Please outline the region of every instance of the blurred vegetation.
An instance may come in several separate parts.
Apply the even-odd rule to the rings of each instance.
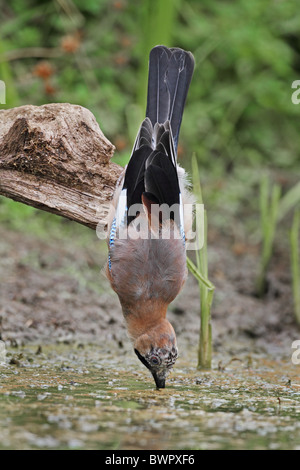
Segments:
[[[30,103],[38,105],[52,101],[77,103],[90,109],[96,116],[105,134],[115,143],[120,151],[130,152],[133,136],[129,134],[130,128],[137,132],[139,121],[128,123],[132,106],[143,105],[140,114],[144,115],[148,55],[152,46],[158,43],[183,47],[193,52],[196,60],[196,68],[187,103],[181,136],[181,153],[190,154],[195,151],[202,165],[230,168],[236,163],[254,166],[263,164],[280,168],[292,168],[299,160],[300,137],[297,119],[300,110],[291,101],[291,83],[300,76],[300,12],[298,1],[243,0],[211,2],[207,0],[143,0],[14,0],[7,2],[1,1],[0,51],[1,57],[0,77],[7,81],[8,107]]]
[[[1,21],[0,30],[0,76],[7,84],[7,107],[54,102],[67,102],[79,104],[88,108],[94,113],[104,133],[117,147],[115,160],[121,164],[127,163],[139,124],[145,112],[148,56],[152,46],[160,43],[184,48],[194,53],[196,65],[183,120],[179,149],[179,162],[188,169],[191,155],[195,151],[201,171],[203,189],[208,208],[214,208],[209,221],[236,238],[246,231],[254,242],[260,238],[258,216],[260,177],[266,172],[281,186],[283,194],[298,181],[300,166],[299,150],[300,146],[299,119],[300,106],[294,105],[291,100],[293,80],[300,79],[300,9],[297,1],[271,0],[225,0],[212,2],[208,0],[14,0],[7,2],[0,0]],[[36,214],[34,209],[19,209],[17,204],[7,205],[2,197],[0,201],[0,220],[6,221],[13,216],[15,206],[19,219],[21,213],[28,219],[29,213]],[[233,217],[236,224],[228,224]]]

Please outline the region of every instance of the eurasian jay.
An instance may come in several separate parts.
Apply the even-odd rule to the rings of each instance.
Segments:
[[[153,375],[157,388],[164,388],[167,375],[177,359],[178,354],[175,331],[166,316],[168,306],[180,292],[187,276],[186,259],[186,233],[190,230],[192,221],[190,216],[186,217],[184,211],[184,205],[187,201],[192,202],[184,170],[177,165],[177,144],[184,106],[194,67],[194,59],[192,54],[181,49],[156,46],[150,51],[146,117],[140,126],[129,162],[116,188],[113,203],[115,211],[109,224],[108,248],[109,252],[106,273],[112,287],[119,297],[129,336],[137,356]]]

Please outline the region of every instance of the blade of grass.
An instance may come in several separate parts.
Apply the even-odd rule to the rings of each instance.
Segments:
[[[270,184],[269,177],[266,176],[262,178],[260,188],[260,215],[262,239],[262,249],[260,263],[259,274],[257,280],[257,292],[260,298],[265,294],[266,288],[266,277],[268,268],[272,254],[274,240],[278,217],[279,204],[281,192],[280,185],[274,184],[271,190],[271,195],[269,198],[270,188]]]
[[[215,288],[213,284],[209,281],[208,276],[207,245],[207,217],[206,210],[204,210],[204,216],[203,220],[196,220],[196,227],[199,227],[201,223],[204,224],[204,239],[203,248],[196,250],[196,266],[188,256],[187,258],[187,266],[190,271],[197,280],[199,285],[200,303],[200,330],[199,339],[198,362],[198,368],[203,369],[211,369],[212,349],[211,311],[211,307]],[[192,157],[192,176],[194,193],[197,199],[197,203],[203,204],[203,200],[198,165],[195,153]],[[196,210],[196,218],[199,216]]]
[[[137,101],[142,110],[146,110],[147,86],[149,52],[155,45],[162,45],[171,46],[172,37],[175,32],[176,18],[176,13],[179,7],[180,0],[145,0],[142,4],[141,10],[142,12],[141,24],[142,28],[142,40],[139,47],[140,65],[140,75],[139,80],[140,86],[138,90],[138,97]]]
[[[299,251],[299,239],[300,217],[300,210],[296,210],[294,216],[292,226],[290,233],[291,262],[292,284],[292,288],[294,304],[294,310],[296,321],[300,326],[300,271],[299,264],[300,266]]]
[[[201,283],[210,291],[215,289],[215,286],[206,278],[202,275],[200,271],[189,257],[187,257],[187,265],[189,270],[197,280]]]
[[[5,43],[0,38],[0,57],[4,57],[0,61],[0,79],[4,81],[6,86],[6,104],[0,106],[6,108],[10,108],[16,106],[18,102],[18,98],[16,89],[13,82],[12,74],[10,64],[4,59]]]
[[[281,199],[279,206],[277,217],[277,222],[281,221],[286,214],[295,206],[300,203],[300,182],[299,182],[293,186]]]

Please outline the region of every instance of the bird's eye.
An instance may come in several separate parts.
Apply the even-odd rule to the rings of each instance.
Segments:
[[[150,358],[150,360],[151,364],[155,366],[159,365],[161,362],[161,360],[158,356],[154,355]]]

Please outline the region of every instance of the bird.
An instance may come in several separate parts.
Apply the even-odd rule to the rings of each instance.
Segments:
[[[112,288],[118,295],[126,325],[128,335],[132,343],[135,354],[142,363],[152,374],[157,389],[165,388],[166,378],[173,367],[178,356],[176,335],[173,327],[167,318],[167,308],[180,292],[187,276],[186,257],[186,233],[191,229],[192,217],[184,213],[184,205],[188,202],[192,203],[193,199],[186,172],[177,162],[178,138],[185,104],[194,69],[194,58],[192,53],[176,47],[172,48],[159,45],[150,50],[146,116],[140,125],[129,161],[116,186],[108,228],[108,257],[105,271]]]

